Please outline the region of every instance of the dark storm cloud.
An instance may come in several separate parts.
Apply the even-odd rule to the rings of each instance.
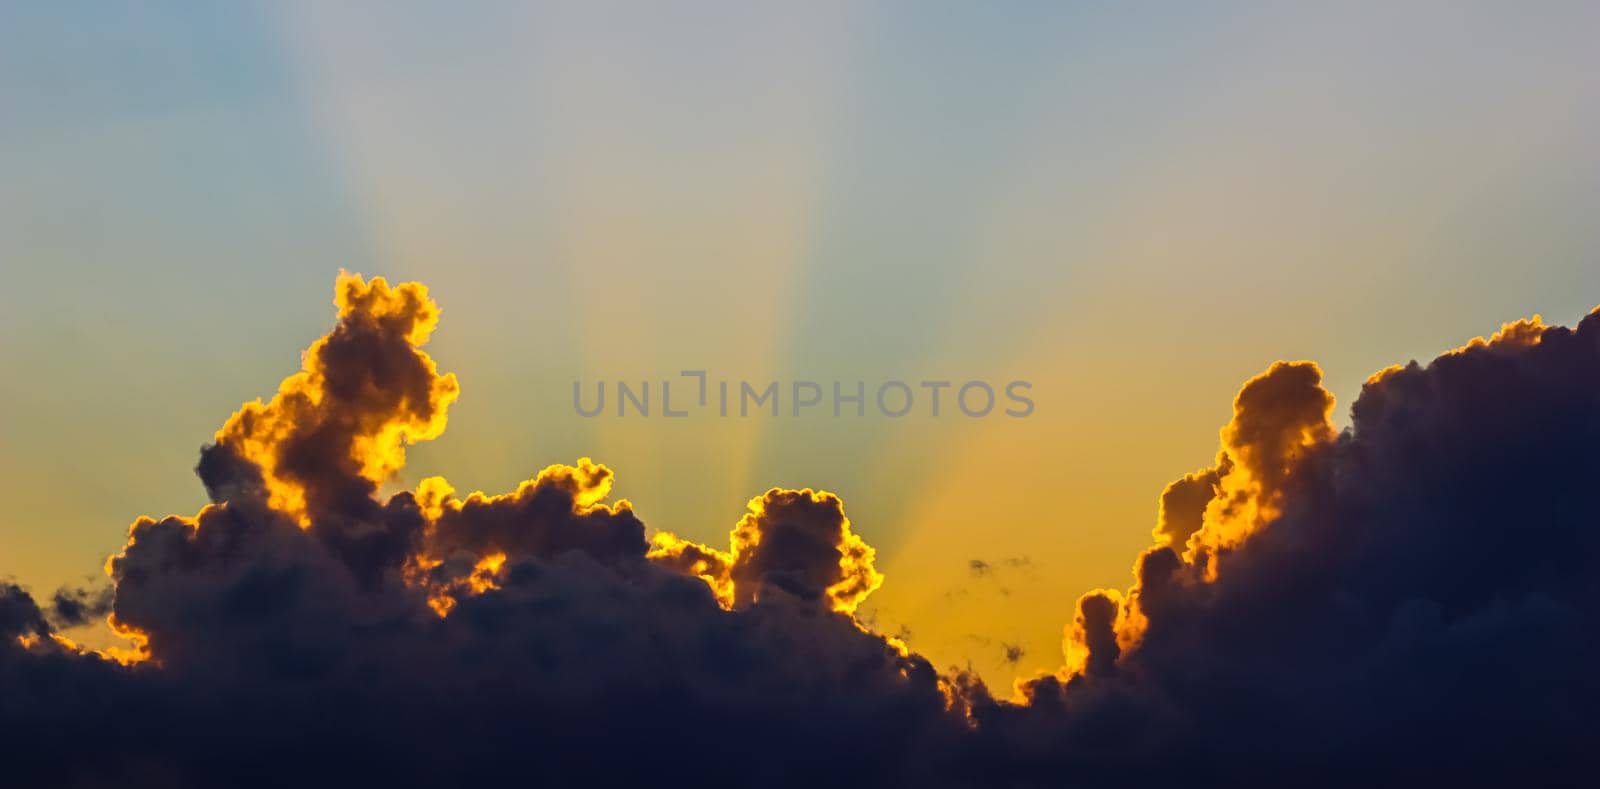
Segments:
[[[110,612],[113,603],[115,589],[109,586],[96,586],[94,587],[64,587],[58,590],[52,595],[49,610],[49,618],[55,627],[68,628],[83,625],[94,619],[103,617]]]
[[[214,502],[195,516],[138,520],[108,568],[115,586],[109,614],[137,654],[95,655],[53,631],[104,611],[96,592],[64,589],[44,611],[20,587],[0,583],[0,775],[19,786],[542,785],[880,786],[1330,785],[1415,783],[1582,784],[1596,728],[1600,548],[1594,499],[1600,464],[1600,316],[1572,330],[1523,323],[1422,366],[1391,369],[1371,380],[1352,409],[1352,428],[1337,436],[1327,418],[1333,404],[1311,363],[1279,363],[1242,387],[1215,464],[1175,483],[1163,494],[1155,544],[1138,558],[1129,590],[1093,590],[1065,611],[1065,667],[1021,685],[1019,700],[1002,699],[964,671],[945,674],[852,614],[884,579],[837,497],[820,491],[774,489],[752,500],[724,551],[647,529],[625,502],[607,503],[613,475],[598,463],[549,467],[508,495],[458,494],[437,477],[381,501],[374,492],[401,467],[405,444],[438,436],[457,388],[420,349],[438,314],[420,286],[340,278],[338,324],[270,401],[241,408],[203,453],[198,471]]]
[[[1323,785],[1415,781],[1453,785],[1574,785],[1586,783],[1600,706],[1600,682],[1594,678],[1600,606],[1600,523],[1595,506],[1600,457],[1600,312],[1571,330],[1524,321],[1423,366],[1392,369],[1370,380],[1352,409],[1352,426],[1337,438],[1312,421],[1318,397],[1306,395],[1306,381],[1260,388],[1292,401],[1243,403],[1235,428],[1259,406],[1280,428],[1224,431],[1224,453],[1244,442],[1263,448],[1247,473],[1269,472],[1270,485],[1232,485],[1226,465],[1186,556],[1163,544],[1141,557],[1114,673],[1094,670],[1034,689],[1052,704],[979,710],[978,719],[994,718],[990,741],[1024,771],[1083,766],[1088,774],[1147,780],[1171,776],[1205,783],[1235,780]],[[1274,514],[1239,542],[1206,539],[1206,530],[1241,531],[1229,518],[1270,498]],[[1103,605],[1087,597],[1079,619],[1103,622]],[[1084,754],[1080,744],[1115,732],[1100,750]],[[1311,442],[1279,440],[1288,435],[1314,436]]]
[[[454,785],[510,779],[549,785],[681,782],[788,785],[898,781],[930,769],[883,756],[923,751],[959,737],[963,724],[947,714],[939,676],[925,660],[860,626],[848,613],[881,579],[836,496],[812,491],[769,490],[734,528],[725,564],[728,606],[711,583],[648,557],[644,527],[625,502],[606,504],[612,472],[595,463],[550,467],[506,496],[461,496],[437,477],[380,502],[375,486],[400,466],[404,444],[436,435],[456,388],[419,349],[437,313],[419,286],[340,278],[338,327],[306,354],[306,370],[286,380],[273,400],[241,408],[203,453],[198,471],[214,501],[194,517],[140,518],[107,568],[116,586],[111,616],[142,650],[127,666],[79,650],[53,633],[44,612],[18,587],[0,589],[5,723],[13,742],[0,768],[26,785]],[[62,602],[89,611],[96,601],[70,594]]]
[[[52,630],[42,612],[29,594],[17,584],[0,581],[0,642],[0,650],[13,645],[16,638],[31,635],[47,634]]]

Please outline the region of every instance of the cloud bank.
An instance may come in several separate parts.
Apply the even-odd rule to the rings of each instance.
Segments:
[[[1163,492],[1152,546],[1136,559],[1131,586],[1063,601],[1063,667],[998,694],[964,671],[940,671],[897,639],[873,631],[852,613],[885,580],[836,495],[778,488],[754,498],[723,549],[648,530],[625,500],[611,501],[612,470],[586,459],[548,467],[507,494],[459,493],[441,477],[383,499],[377,491],[404,466],[405,446],[440,436],[460,386],[422,350],[440,315],[423,286],[343,275],[336,286],[337,322],[269,401],[245,404],[202,450],[197,472],[213,502],[195,515],[139,520],[107,567],[111,590],[62,590],[43,608],[17,585],[0,583],[0,773],[24,786],[460,785],[504,781],[535,785],[886,786],[1329,785],[1439,780],[1456,784],[1581,784],[1597,733],[1600,577],[1595,498],[1600,464],[1600,312],[1571,329],[1524,320],[1432,361],[1384,370],[1367,382],[1342,433],[1328,419],[1335,405],[1312,362],[1278,362],[1241,388],[1214,463],[1176,481]],[[104,615],[129,646],[89,652],[56,631]]]

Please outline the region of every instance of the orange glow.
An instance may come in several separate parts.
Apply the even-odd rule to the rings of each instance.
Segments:
[[[503,552],[496,552],[484,557],[475,565],[473,573],[467,579],[468,585],[474,594],[479,594],[499,588],[498,575],[507,558]]]
[[[1461,348],[1450,352],[1455,354],[1470,348],[1484,346],[1507,345],[1522,347],[1537,345],[1542,339],[1544,331],[1548,328],[1543,322],[1541,314],[1535,314],[1529,318],[1521,319],[1503,324],[1499,330],[1486,341],[1481,337],[1474,338]]]
[[[1065,679],[1071,675],[1087,673],[1091,654],[1090,635],[1082,608],[1085,600],[1095,597],[1105,597],[1118,608],[1118,615],[1112,626],[1114,630],[1120,630],[1125,619],[1127,607],[1124,603],[1123,596],[1117,589],[1095,589],[1082,595],[1076,607],[1078,611],[1073,622],[1064,628],[1063,650],[1066,661],[1060,676]]]
[[[797,502],[813,504],[822,511],[837,513],[837,524],[838,536],[833,546],[838,555],[836,580],[823,590],[831,610],[852,615],[862,601],[883,584],[884,576],[874,568],[876,552],[854,532],[837,496],[829,492],[809,489],[790,491],[775,488],[748,501],[746,513],[730,532],[730,549],[724,552],[662,531],[652,536],[648,558],[683,573],[702,578],[710,585],[720,604],[729,610],[753,600],[760,578],[742,577],[741,569],[759,553],[765,528],[771,528],[770,519],[784,520],[786,514],[769,512],[768,503],[776,497],[789,507]]]
[[[681,573],[699,578],[710,586],[720,606],[730,611],[734,605],[734,587],[729,571],[733,563],[733,555],[683,539],[669,532],[659,531],[652,535],[647,557],[651,561],[671,567]]]
[[[129,666],[151,660],[152,656],[149,647],[149,636],[141,630],[121,622],[112,614],[107,617],[107,623],[114,634],[131,642],[132,647],[112,646],[95,652],[98,656]]]
[[[1365,380],[1364,385],[1371,385],[1377,383],[1391,375],[1406,369],[1405,365],[1394,364],[1373,373]]]
[[[507,559],[506,553],[494,552],[478,560],[470,574],[446,583],[433,585],[427,600],[429,606],[441,618],[448,616],[456,605],[458,597],[480,595],[500,588],[501,572]],[[418,556],[415,560],[418,572],[408,573],[408,582],[425,586],[424,572],[440,565],[443,561]]]
[[[868,545],[852,530],[848,518],[843,518],[838,549],[841,580],[827,587],[826,592],[833,610],[851,615],[863,601],[884,582],[884,576],[873,567],[877,551]],[[748,504],[748,511],[732,531],[730,542],[735,556],[752,550],[760,543],[761,535],[759,525],[766,514],[767,496],[752,498]],[[815,491],[804,489],[798,492],[816,502],[843,507],[837,496],[827,491]]]
[[[1188,561],[1205,561],[1208,578],[1215,578],[1215,556],[1242,542],[1262,526],[1278,516],[1281,485],[1308,449],[1331,441],[1336,435],[1331,419],[1335,403],[1332,395],[1320,386],[1322,371],[1313,361],[1277,361],[1263,373],[1246,381],[1235,400],[1233,420],[1220,433],[1222,447],[1218,457],[1217,493],[1204,508],[1201,528],[1190,537],[1183,557]]]
[[[1220,448],[1213,466],[1186,475],[1163,490],[1152,547],[1136,560],[1133,570],[1135,584],[1125,593],[1101,588],[1080,596],[1075,621],[1065,629],[1063,645],[1066,661],[1056,676],[1064,681],[1090,670],[1092,655],[1083,604],[1096,595],[1115,603],[1115,616],[1108,633],[1101,631],[1106,651],[1123,654],[1138,646],[1150,623],[1141,608],[1142,567],[1146,560],[1174,551],[1181,570],[1177,583],[1203,583],[1217,580],[1219,557],[1245,541],[1280,515],[1282,487],[1305,454],[1337,437],[1331,419],[1335,404],[1332,395],[1321,386],[1321,368],[1309,361],[1278,361],[1243,385],[1235,398],[1233,419],[1219,431]]]
[[[126,666],[131,666],[149,660],[148,637],[140,631],[117,623],[114,616],[107,619],[110,629],[118,636],[133,641],[132,647],[112,646],[102,650],[89,649],[64,634],[52,632],[43,634],[29,633],[16,636],[15,643],[24,650],[37,653],[67,653],[79,655],[92,655]]]
[[[260,468],[271,507],[292,516],[303,528],[311,525],[305,483],[283,470],[280,462],[285,446],[320,429],[346,438],[341,448],[356,474],[376,484],[388,479],[404,466],[406,445],[436,438],[445,430],[447,407],[459,397],[459,387],[453,374],[439,375],[432,359],[417,347],[427,342],[438,321],[439,311],[423,285],[409,282],[392,287],[381,276],[364,283],[360,275],[340,272],[334,302],[339,308],[339,327],[312,344],[302,355],[302,370],[283,380],[271,401],[245,403],[215,435],[215,440]],[[340,402],[330,402],[329,368],[323,353],[340,333],[369,332],[383,342],[393,339],[406,344],[426,377],[422,387],[426,402],[409,402],[410,392],[398,386],[385,396],[402,398],[397,403],[362,389],[352,392],[340,390],[331,395]],[[381,387],[388,382],[375,380],[382,371],[359,371],[367,374],[354,382],[361,387]],[[370,413],[358,410],[370,405]]]
[[[84,650],[73,640],[63,635],[54,632],[45,634],[29,633],[16,636],[15,641],[19,647],[26,651],[37,653],[65,652],[83,654]]]
[[[492,495],[479,491],[470,492],[464,499],[455,497],[455,490],[444,477],[429,477],[419,483],[415,497],[430,521],[437,521],[447,510],[460,511],[469,504],[492,505],[511,501],[527,494],[541,485],[553,485],[565,490],[573,497],[575,514],[603,511],[615,513],[631,510],[632,504],[624,498],[611,505],[601,503],[610,493],[614,477],[612,470],[586,457],[578,459],[576,466],[553,464],[543,469],[533,478],[525,480],[512,492]]]
[[[415,498],[423,514],[430,522],[437,521],[443,513],[445,508],[445,502],[455,494],[455,488],[442,476],[426,477],[420,481],[415,492]]]
[[[572,497],[574,514],[581,515],[596,512],[619,514],[631,511],[631,504],[624,499],[608,505],[601,502],[610,494],[613,477],[611,469],[586,457],[578,459],[576,467],[553,463],[533,478],[521,482],[513,492],[493,495],[475,490],[464,498],[457,498],[455,489],[445,478],[436,476],[422,479],[413,495],[432,532],[446,515],[461,512],[468,508],[491,507],[515,502],[543,486],[561,488]],[[428,603],[439,616],[447,616],[453,609],[458,596],[479,594],[499,588],[500,573],[508,557],[504,550],[493,549],[477,558],[474,569],[467,577],[444,583],[428,581],[429,572],[443,565],[447,557],[431,555],[425,549],[410,558],[405,574],[406,583],[430,589]]]
[[[1235,400],[1233,421],[1221,431],[1221,446],[1215,466],[1189,475],[1166,488],[1155,534],[1158,546],[1164,544],[1174,521],[1182,520],[1184,513],[1167,513],[1168,496],[1181,486],[1189,486],[1183,493],[1193,493],[1199,485],[1209,485],[1211,496],[1205,503],[1198,528],[1187,539],[1180,559],[1187,568],[1200,568],[1199,575],[1189,574],[1187,583],[1217,581],[1219,555],[1245,541],[1280,515],[1282,483],[1305,453],[1337,437],[1331,419],[1335,400],[1321,385],[1321,370],[1314,362],[1277,362],[1245,383]],[[1538,314],[1504,324],[1491,337],[1476,337],[1440,357],[1452,357],[1469,351],[1504,346],[1523,348],[1540,344],[1549,328]],[[1138,645],[1150,623],[1140,607],[1140,566],[1149,555],[1149,551],[1134,564],[1135,583],[1119,607],[1115,639],[1123,653]],[[1089,651],[1082,646],[1082,616],[1068,631],[1066,673],[1083,671]],[[1415,362],[1408,365],[1392,365],[1373,374],[1364,382],[1369,388],[1417,366]],[[1173,498],[1175,506],[1192,506],[1194,501]]]

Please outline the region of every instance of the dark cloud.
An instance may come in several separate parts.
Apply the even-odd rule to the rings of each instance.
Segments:
[[[194,516],[138,520],[108,566],[115,592],[63,589],[44,610],[18,586],[0,583],[0,773],[19,786],[544,785],[880,786],[1329,785],[1417,783],[1583,785],[1596,722],[1600,558],[1594,500],[1600,460],[1600,316],[1572,330],[1523,322],[1431,363],[1387,370],[1368,383],[1339,435],[1315,364],[1280,362],[1242,388],[1215,464],[1175,483],[1163,494],[1155,544],[1137,559],[1130,589],[1092,591],[1063,613],[1065,666],[1001,699],[967,671],[941,672],[853,613],[884,579],[835,495],[777,488],[753,499],[722,550],[647,529],[625,502],[609,503],[611,470],[586,460],[546,469],[508,495],[458,494],[438,477],[382,500],[375,493],[403,464],[405,445],[438,435],[457,386],[420,349],[438,314],[422,287],[341,277],[338,324],[270,401],[241,408],[202,454],[198,472],[214,502]],[[108,613],[133,645],[124,653],[93,654],[54,631]]]
[[[575,467],[551,466],[510,494],[489,497],[477,492],[459,500],[441,479],[429,479],[420,486],[426,508],[433,511],[423,544],[423,555],[441,560],[460,555],[476,557],[498,554],[516,560],[527,558],[551,559],[568,552],[578,551],[601,563],[614,566],[638,562],[647,550],[645,527],[625,501],[612,506],[601,503],[611,490],[612,471],[584,457]]]
[[[1097,590],[1082,596],[1079,600],[1069,642],[1080,650],[1081,657],[1072,662],[1080,664],[1072,667],[1084,676],[1099,677],[1114,674],[1121,649],[1117,639],[1116,627],[1122,599],[1115,591]],[[1068,654],[1069,660],[1079,656],[1070,648]]]
[[[1079,622],[1090,645],[1087,672],[1036,683],[1033,706],[990,705],[975,713],[990,741],[1022,770],[1076,767],[1137,782],[1181,777],[1189,781],[1346,785],[1410,780],[1451,785],[1584,785],[1600,693],[1594,674],[1600,606],[1600,540],[1594,500],[1600,457],[1600,312],[1571,330],[1524,321],[1424,366],[1413,364],[1374,376],[1352,408],[1352,426],[1339,436],[1314,421],[1322,398],[1306,391],[1315,379],[1275,380],[1290,368],[1276,367],[1242,393],[1204,513],[1183,554],[1168,542],[1143,555],[1115,640],[1107,638],[1105,600],[1089,595],[1080,604]],[[1114,733],[1102,749],[1084,753],[1080,745]]]
[[[1017,665],[1026,654],[1026,650],[1019,644],[1007,643],[1003,643],[1003,663],[1013,665]]]
[[[1217,495],[1217,487],[1231,461],[1224,456],[1217,468],[1208,468],[1187,475],[1169,484],[1161,494],[1157,525],[1154,534],[1158,542],[1180,552],[1185,550],[1188,539],[1202,527],[1205,509]]]
[[[110,586],[95,586],[91,587],[64,587],[56,591],[52,597],[49,612],[49,618],[54,626],[60,628],[70,628],[86,624],[93,620],[106,616],[110,611],[113,603],[115,589]]]
[[[649,558],[679,572],[704,578],[716,591],[726,607],[740,610],[772,594],[806,600],[835,611],[850,613],[884,581],[874,566],[875,551],[852,530],[839,498],[830,493],[810,490],[787,490],[774,488],[748,502],[748,511],[730,533],[730,549],[726,552],[684,541],[671,534],[657,533]]]
[[[0,643],[0,650],[10,645],[19,637],[36,636],[51,633],[51,628],[43,613],[30,595],[15,583],[0,582]]]

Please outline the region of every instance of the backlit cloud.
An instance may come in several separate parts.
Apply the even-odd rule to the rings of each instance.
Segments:
[[[1586,769],[1596,723],[1600,550],[1593,496],[1600,462],[1600,312],[1571,329],[1525,320],[1432,361],[1387,369],[1367,382],[1344,432],[1332,428],[1333,401],[1312,362],[1278,362],[1242,386],[1213,464],[1177,480],[1161,495],[1154,544],[1135,559],[1131,586],[1062,602],[1062,668],[996,694],[966,671],[945,672],[853,614],[885,579],[838,497],[824,491],[773,489],[752,499],[722,549],[647,528],[626,500],[612,500],[613,471],[588,459],[545,468],[507,494],[461,493],[439,476],[385,498],[378,491],[404,467],[406,446],[440,436],[460,387],[422,349],[440,316],[422,285],[341,275],[336,286],[337,321],[269,401],[246,404],[217,433],[196,469],[213,502],[192,516],[138,519],[107,566],[113,589],[62,590],[44,607],[18,586],[0,583],[0,716],[8,743],[0,770],[20,785],[133,786],[613,784],[812,786],[1348,785],[1361,782],[1570,783]],[[100,654],[78,647],[56,629],[105,615],[129,644]]]

